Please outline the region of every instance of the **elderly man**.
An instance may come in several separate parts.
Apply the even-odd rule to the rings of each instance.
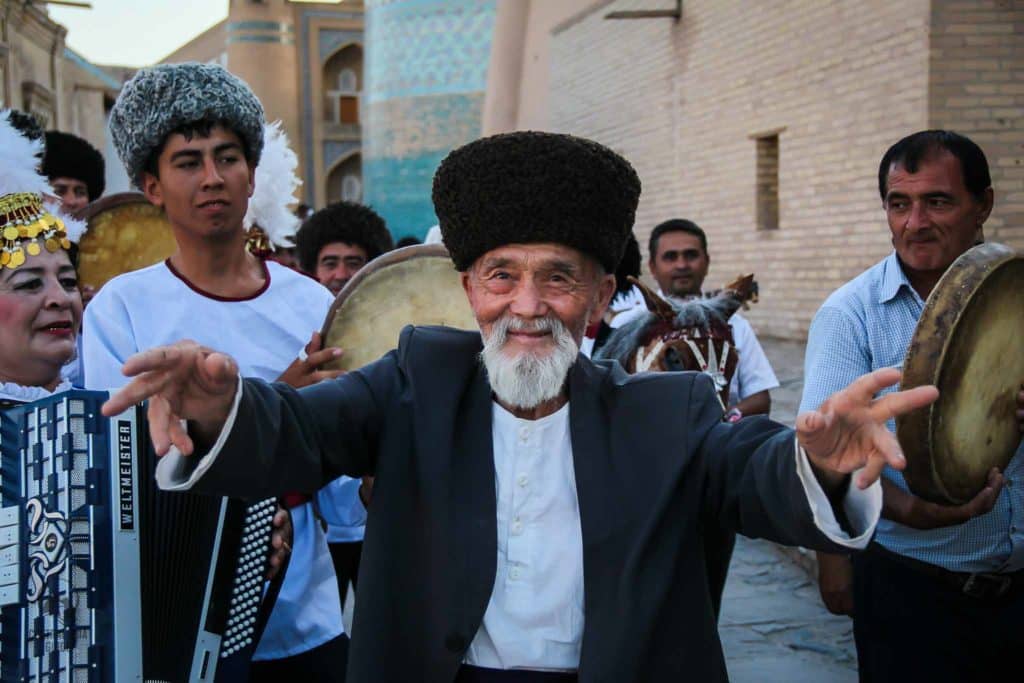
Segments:
[[[761,417],[727,425],[709,378],[688,372],[627,376],[619,366],[595,364],[577,352],[585,327],[599,319],[614,290],[614,271],[632,226],[641,185],[628,162],[596,143],[564,135],[515,133],[480,140],[453,151],[436,172],[433,197],[444,237],[481,331],[407,327],[393,352],[357,371],[300,391],[240,377],[232,358],[186,341],[137,355],[124,366],[134,380],[103,409],[110,414],[149,396],[151,435],[159,453],[175,450],[160,463],[158,477],[163,487],[256,497],[275,490],[316,488],[341,473],[378,475],[365,545],[348,680],[359,682],[625,681],[726,680],[724,663],[708,592],[699,536],[708,523],[730,524],[745,534],[836,551],[866,546],[880,509],[879,473],[886,463],[902,467],[903,459],[884,424],[891,416],[932,402],[938,393],[928,386],[871,401],[874,394],[900,376],[891,368],[860,379],[799,420],[798,435]]]
[[[861,681],[963,681],[994,680],[1001,668],[1024,648],[1024,509],[1024,458],[1019,450],[1003,474],[993,471],[986,487],[964,506],[941,506],[913,496],[898,471],[885,471],[883,518],[871,548],[854,560],[853,573],[846,557],[819,556],[821,589],[827,605],[833,612],[853,613]],[[865,372],[901,364],[928,296],[952,261],[983,239],[983,226],[993,208],[993,192],[986,156],[972,140],[952,132],[932,130],[909,135],[892,146],[884,155],[879,166],[879,189],[892,237],[893,253],[832,294],[817,312],[810,330],[805,365],[806,382],[801,408],[809,409]]]

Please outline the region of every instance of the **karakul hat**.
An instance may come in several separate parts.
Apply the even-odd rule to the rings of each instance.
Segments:
[[[310,272],[314,271],[320,250],[326,245],[335,242],[344,242],[362,247],[367,253],[367,258],[371,260],[393,248],[392,238],[384,220],[370,207],[353,202],[339,201],[315,212],[300,228],[295,238],[299,261],[303,268]]]
[[[142,69],[124,85],[110,114],[109,125],[112,138],[130,179],[138,186],[144,167],[152,152],[162,144],[170,133],[179,127],[203,120],[222,121],[241,137],[249,159],[254,166],[258,164],[263,146],[264,113],[262,106],[247,84],[219,65],[191,63],[164,64]]]
[[[516,132],[479,139],[453,151],[442,162],[433,180],[433,200],[444,242],[458,270],[465,271],[482,254],[505,244],[549,242],[567,245],[595,258],[609,274],[616,271],[632,228],[641,188],[640,181],[632,166],[617,153],[593,141],[568,135],[537,132]]]
[[[45,135],[45,147],[42,168],[42,173],[51,179],[65,177],[79,180],[87,185],[89,201],[93,201],[102,195],[105,185],[105,167],[103,155],[84,139],[74,135],[57,131],[48,131]]]

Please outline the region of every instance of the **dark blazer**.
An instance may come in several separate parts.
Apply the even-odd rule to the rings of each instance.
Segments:
[[[409,328],[402,333],[398,349],[363,369],[302,390],[246,379],[236,422],[223,450],[195,488],[224,495],[253,498],[294,490],[314,490],[340,475],[377,475],[364,546],[348,676],[349,683],[450,683],[481,623],[495,579],[497,547],[495,474],[492,449],[491,392],[479,359],[480,335],[445,328]],[[705,525],[717,522],[749,536],[839,552],[816,528],[795,467],[794,432],[763,418],[748,418],[735,425],[724,425],[710,378],[692,373],[627,374],[617,365],[596,364],[581,356],[569,374],[570,428],[584,547],[584,627],[579,677],[581,682],[726,681],[724,662],[710,602],[700,536]]]

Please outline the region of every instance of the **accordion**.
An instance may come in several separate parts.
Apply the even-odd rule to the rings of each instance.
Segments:
[[[149,441],[143,410],[137,407],[108,420],[99,413],[107,393],[75,390],[3,410],[0,422],[0,682],[31,681],[98,683],[134,681],[247,681],[249,663],[269,608],[263,592],[276,502],[270,499],[252,505],[228,499],[158,491],[154,481],[155,455]]]

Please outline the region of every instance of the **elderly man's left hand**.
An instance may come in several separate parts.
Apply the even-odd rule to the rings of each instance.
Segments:
[[[893,417],[930,404],[938,398],[938,390],[933,386],[923,386],[874,398],[878,392],[900,380],[901,374],[896,368],[884,368],[860,377],[846,388],[829,397],[816,411],[805,412],[798,416],[796,424],[797,436],[826,491],[839,489],[849,474],[858,471],[855,483],[862,490],[877,481],[886,464],[900,470],[905,467],[905,459],[895,437],[886,427],[886,422]]]

